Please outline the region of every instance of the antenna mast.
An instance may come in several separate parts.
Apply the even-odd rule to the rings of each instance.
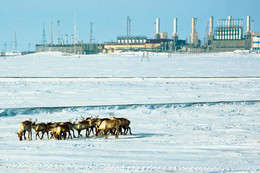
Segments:
[[[76,14],[75,12],[74,26],[74,41],[77,45],[78,41],[78,35],[76,23]]]
[[[45,25],[43,23],[43,30],[42,41],[42,45],[46,45],[47,43],[45,29]]]
[[[129,38],[131,35],[131,20],[129,16],[127,18],[127,44],[129,42]]]
[[[91,21],[90,26],[90,44],[94,43],[92,42],[93,40],[92,35],[92,31],[93,23]]]
[[[60,44],[60,20],[57,21],[58,26],[58,30],[57,43]]]
[[[51,45],[53,45],[53,24],[51,22]]]

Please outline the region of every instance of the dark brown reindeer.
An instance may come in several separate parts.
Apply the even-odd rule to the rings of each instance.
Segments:
[[[35,140],[37,140],[37,135],[39,139],[42,140],[45,132],[46,134],[47,132],[47,139],[49,139],[48,128],[47,124],[45,123],[35,123],[37,122],[37,118],[36,121],[32,123],[32,127],[35,131],[36,133]],[[40,138],[39,132],[42,132],[42,136]]]
[[[115,115],[111,114],[110,113],[111,118],[109,119],[114,120],[120,120],[121,123],[120,124],[119,130],[121,135],[124,134],[125,136],[128,132],[129,129],[129,133],[132,134],[131,132],[131,128],[129,126],[131,122],[127,119],[125,118],[117,118],[113,116]],[[124,129],[124,133],[123,134],[122,129]]]
[[[60,125],[56,127],[55,139],[61,140],[63,138],[65,141],[67,134],[66,135],[67,131],[69,135],[68,137],[71,137],[72,140],[71,132],[70,134],[70,129],[68,125]]]

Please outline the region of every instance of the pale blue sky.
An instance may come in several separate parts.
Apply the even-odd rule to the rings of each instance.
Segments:
[[[180,39],[185,39],[190,34],[191,28],[191,18],[194,17],[198,18],[197,29],[200,39],[203,40],[207,22],[210,16],[214,16],[214,28],[217,24],[217,19],[226,18],[230,15],[234,18],[240,18],[244,19],[244,30],[245,32],[246,16],[249,14],[254,21],[254,31],[260,32],[260,0],[72,0],[5,0],[1,0],[0,19],[0,53],[4,48],[4,43],[6,42],[8,51],[12,51],[12,44],[14,36],[14,25],[16,28],[18,50],[28,50],[28,43],[30,43],[31,50],[35,50],[35,44],[41,42],[42,38],[42,25],[45,24],[47,40],[50,40],[50,25],[52,21],[53,23],[55,42],[57,38],[57,20],[61,19],[60,29],[63,39],[67,33],[70,37],[73,33],[74,17],[75,12],[77,16],[77,27],[79,35],[79,39],[85,42],[89,42],[90,22],[94,22],[93,29],[93,36],[96,41],[104,42],[113,40],[115,41],[117,36],[122,35],[126,35],[126,19],[129,15],[132,21],[131,26],[132,35],[144,35],[150,38],[154,36],[154,22],[157,16],[161,19],[161,32],[168,32],[171,37],[173,30],[173,18],[178,17],[178,32]]]

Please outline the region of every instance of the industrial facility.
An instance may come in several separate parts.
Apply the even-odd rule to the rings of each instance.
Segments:
[[[259,52],[260,38],[258,33],[252,31],[252,21],[250,16],[247,16],[246,27],[246,31],[244,35],[244,23],[243,19],[233,19],[231,15],[226,19],[219,19],[215,28],[214,27],[214,20],[213,16],[210,16],[208,21],[203,46],[199,37],[199,33],[197,30],[197,18],[191,18],[191,31],[189,41],[187,39],[183,40],[179,39],[178,31],[177,18],[173,18],[173,30],[172,37],[166,32],[160,32],[160,18],[156,18],[155,23],[155,31],[154,38],[149,38],[145,36],[131,35],[131,20],[128,16],[126,22],[127,26],[126,35],[122,36],[118,36],[116,42],[106,42],[102,44],[94,44],[92,41],[92,27],[93,23],[91,23],[90,42],[88,43],[78,42],[78,35],[76,29],[76,21],[74,25],[74,34],[71,39],[71,44],[68,43],[68,36],[66,35],[65,41],[59,37],[59,20],[58,23],[58,35],[57,44],[53,44],[52,32],[51,35],[50,44],[47,44],[45,36],[45,30],[43,27],[43,39],[42,44],[36,45],[36,52],[49,51],[57,51],[80,54],[95,54],[100,52],[107,53],[118,51],[122,52],[125,51],[141,51],[164,52],[205,52],[231,52],[237,50],[245,50]],[[51,33],[52,31],[52,24],[51,26]]]
[[[205,46],[207,52],[222,52],[240,50],[251,50],[252,52],[252,37],[258,35],[258,33],[256,33],[252,32],[251,27],[251,21],[250,16],[247,16],[247,28],[244,36],[243,33],[243,19],[234,19],[230,16],[226,19],[219,19],[218,22],[217,29],[216,27],[214,35],[213,33],[213,18],[211,15],[210,20],[210,24],[208,37],[207,42]]]

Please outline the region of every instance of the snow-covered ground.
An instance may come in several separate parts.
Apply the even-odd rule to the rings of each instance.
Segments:
[[[255,76],[260,74],[260,54],[243,54],[227,53],[205,54],[172,54],[170,58],[167,54],[158,54],[149,53],[149,62],[147,58],[142,59],[142,53],[109,54],[89,55],[74,55],[68,56],[67,54],[57,53],[38,53],[22,56],[0,57],[0,77],[217,77],[232,77]]]
[[[0,172],[260,172],[260,116],[260,56],[256,54],[237,54],[231,53],[209,54],[174,54],[170,57],[166,54],[149,54],[149,60],[144,58],[141,63],[141,53],[106,54],[77,56],[73,55],[69,56],[61,53],[38,53],[25,56],[9,57],[0,57],[0,102]],[[109,117],[110,112],[119,117],[124,117],[130,120],[133,135],[120,136],[116,140],[112,135],[106,140],[102,137],[79,138],[61,141],[45,140],[19,141],[16,134],[20,121],[37,118],[39,122],[62,121],[90,116]],[[32,78],[11,78],[13,77],[34,77]]]

